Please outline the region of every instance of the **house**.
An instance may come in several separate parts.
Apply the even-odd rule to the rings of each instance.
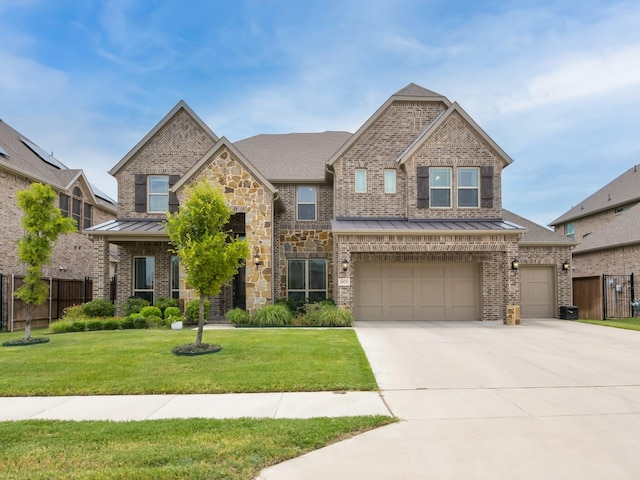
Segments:
[[[572,252],[572,263],[574,283],[574,303],[580,308],[582,318],[599,318],[628,317],[634,314],[631,303],[636,297],[633,280],[640,271],[640,173],[637,166],[633,166],[618,177],[550,223],[556,231],[576,241],[577,245]]]
[[[216,135],[182,100],[109,172],[118,180],[118,219],[91,228],[95,249],[94,296],[107,296],[106,268],[109,244],[117,244],[120,261],[117,290],[119,303],[134,294],[152,300],[162,295],[189,300],[177,258],[171,254],[163,223],[166,211],[176,211],[184,199],[186,185],[205,181],[222,188],[234,213],[229,228],[247,240],[253,254],[228,288],[214,302],[214,316],[238,306],[252,311],[282,298],[313,301],[330,298],[342,307],[351,309],[359,320],[504,320],[508,306],[522,306],[522,316],[556,317],[559,307],[570,303],[570,273],[562,268],[574,242],[502,209],[501,171],[513,161],[456,102],[412,83],[391,96],[355,133],[334,131],[277,135],[259,135],[235,142]]]
[[[0,258],[0,275],[24,275],[25,267],[18,259],[16,242],[24,235],[21,224],[22,212],[16,205],[16,193],[37,182],[50,185],[58,195],[57,205],[61,210],[63,215],[75,218],[79,232],[60,237],[56,243],[50,265],[44,272],[46,276],[68,279],[82,279],[93,276],[93,247],[91,239],[85,234],[85,230],[95,225],[115,218],[117,210],[115,201],[91,184],[82,169],[70,169],[48,152],[24,135],[15,130],[4,121],[0,120],[0,201],[3,207],[2,224],[0,231],[0,243],[2,251]]]

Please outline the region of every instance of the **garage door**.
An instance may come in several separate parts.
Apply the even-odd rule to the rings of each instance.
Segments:
[[[480,320],[480,264],[469,263],[451,264],[363,263],[356,263],[354,275],[354,311],[356,320],[368,321],[383,320]]]
[[[545,266],[540,267],[528,266],[520,266],[521,296],[521,318],[551,318],[556,317],[555,295],[554,268]]]

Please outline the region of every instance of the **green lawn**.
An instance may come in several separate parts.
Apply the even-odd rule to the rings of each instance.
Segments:
[[[231,329],[229,330],[205,330],[203,342],[220,344],[223,351],[213,354],[189,357],[176,356],[170,351],[175,345],[194,342],[196,333],[190,330],[138,330],[104,331],[51,335],[49,344],[0,348],[0,396],[39,396],[117,394],[155,394],[358,390],[376,390],[377,386],[366,357],[352,329]],[[0,334],[0,342],[21,337],[22,333]]]
[[[133,422],[77,422],[43,421],[0,422],[0,479],[35,479],[236,479],[249,480],[255,478],[261,469],[356,434],[395,421],[390,417],[349,417],[336,419],[280,420],[265,419],[211,420],[198,419]]]
[[[590,320],[588,319],[580,320],[580,322],[584,323],[607,326],[625,329],[634,330],[640,330],[640,317],[634,317],[632,318],[619,319],[603,320]]]

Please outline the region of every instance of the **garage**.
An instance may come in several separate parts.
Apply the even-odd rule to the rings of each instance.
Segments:
[[[552,318],[556,317],[556,308],[554,294],[555,290],[554,273],[555,270],[553,266],[520,266],[521,295],[521,318]]]
[[[481,320],[481,285],[480,264],[476,263],[371,263],[359,262],[355,264],[354,287],[354,312],[356,320],[365,321],[397,320],[401,321],[442,320]]]

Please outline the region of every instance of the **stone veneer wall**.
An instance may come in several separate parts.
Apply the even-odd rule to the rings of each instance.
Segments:
[[[193,177],[194,181],[205,181],[214,186],[222,189],[229,205],[234,212],[245,213],[246,237],[251,253],[246,265],[246,286],[247,310],[252,311],[273,302],[273,257],[272,233],[273,227],[273,194],[268,187],[256,179],[248,168],[229,150],[223,146],[210,157]],[[182,205],[186,199],[186,188],[182,187],[177,193],[179,201]],[[260,264],[257,268],[251,259],[258,252],[260,256]],[[227,312],[217,312],[222,315]]]
[[[333,272],[338,280],[334,282],[335,299],[337,304],[353,311],[354,262],[476,262],[481,264],[482,278],[482,303],[481,310],[482,320],[505,320],[507,305],[520,305],[520,287],[517,274],[508,267],[518,251],[518,235],[488,235],[482,236],[460,235],[448,236],[444,235],[432,236],[410,235],[356,235],[334,234],[335,242]],[[338,269],[341,260],[346,258],[350,265],[346,272]],[[349,278],[349,285],[340,286],[339,278]]]

